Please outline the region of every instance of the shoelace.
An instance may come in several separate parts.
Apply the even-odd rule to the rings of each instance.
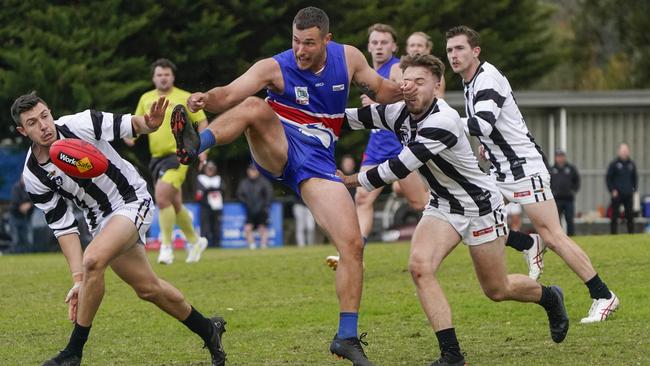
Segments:
[[[366,357],[365,353],[362,346],[360,345],[368,346],[368,343],[362,339],[368,335],[366,334],[368,333],[364,332],[353,342],[353,347],[360,351],[363,356]]]

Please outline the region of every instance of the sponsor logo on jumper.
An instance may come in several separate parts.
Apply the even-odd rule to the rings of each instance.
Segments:
[[[515,192],[514,195],[515,198],[530,196],[531,195],[531,191],[528,190],[528,191]]]
[[[324,82],[319,82],[314,85],[316,87],[321,87],[325,85]]]
[[[309,103],[309,99],[308,88],[306,87],[301,87],[297,86],[295,87],[294,87],[296,99],[296,103],[302,105],[308,105]]]
[[[81,159],[77,159],[66,154],[61,151],[59,155],[59,160],[65,163],[76,167],[79,172],[83,173],[94,168],[88,157],[85,157]]]
[[[535,190],[534,191],[535,194],[539,194],[544,192],[544,188],[540,188]]]
[[[333,91],[341,91],[345,90],[345,85],[343,84],[339,84],[337,85],[333,85],[332,88]]]
[[[494,231],[494,227],[489,227],[487,228],[482,229],[475,231],[473,231],[473,235],[474,237],[478,237],[483,235],[491,233]]]

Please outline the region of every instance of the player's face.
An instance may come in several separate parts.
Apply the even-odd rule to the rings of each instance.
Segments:
[[[480,53],[480,47],[476,47],[472,48],[468,42],[467,35],[461,34],[447,40],[446,49],[448,60],[454,72],[463,75],[472,65],[475,60],[478,61],[478,57]]]
[[[403,76],[403,82],[410,85],[412,84],[415,89],[416,95],[414,99],[407,99],[405,100],[408,111],[412,114],[416,116],[426,111],[433,101],[440,85],[438,78],[432,74],[426,67],[414,66],[405,68]]]
[[[396,52],[397,46],[390,33],[384,32],[373,31],[369,36],[368,43],[368,51],[371,55],[372,59],[374,63],[382,64],[388,61],[393,55]]]
[[[416,34],[417,35],[411,35],[407,40],[406,49],[407,55],[414,55],[416,54],[427,55],[431,53],[431,49],[428,45],[427,39],[421,36]]]
[[[328,33],[325,37],[321,37],[321,33],[318,27],[314,27],[306,29],[298,30],[294,24],[293,28],[292,43],[292,47],[298,68],[302,70],[310,69],[315,72],[323,66],[326,58],[326,47],[331,38],[331,33]]]
[[[32,140],[35,144],[43,146],[49,146],[56,141],[56,137],[57,135],[52,115],[49,109],[42,103],[38,103],[35,107],[30,110],[20,114],[20,118],[22,125],[17,127],[18,132]]]
[[[172,69],[158,66],[154,69],[153,82],[157,90],[165,92],[172,88],[175,80],[174,74]]]

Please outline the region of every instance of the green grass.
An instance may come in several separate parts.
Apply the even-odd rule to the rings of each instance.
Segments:
[[[591,304],[586,288],[554,253],[547,254],[543,283],[563,286],[572,324],[567,339],[559,346],[550,340],[545,313],[538,305],[511,303],[493,303],[483,296],[475,277],[466,247],[460,245],[443,264],[440,277],[452,307],[457,333],[470,365],[650,365],[650,309],[648,305],[650,240],[647,235],[621,236],[577,237],[577,242],[587,251],[601,276],[622,300],[620,309],[607,323],[584,325],[578,324]],[[324,265],[324,257],[335,252],[330,245],[303,249],[291,248],[253,252],[245,250],[208,250],[200,263],[193,265],[184,264],[184,254],[177,253],[177,263],[171,266],[153,265],[156,272],[182,290],[189,302],[205,314],[222,313],[228,322],[224,341],[230,365],[349,365],[333,358],[327,350],[338,323],[338,311],[334,288],[334,273]],[[70,285],[65,259],[59,254],[0,256],[0,365],[36,365],[52,356],[66,344],[71,329],[63,299]],[[435,336],[421,310],[407,269],[408,243],[395,244],[372,244],[367,248],[364,292],[359,330],[369,332],[367,352],[376,365],[428,365],[438,354]],[[140,300],[110,270],[106,278],[106,293],[85,350],[84,365],[208,365],[209,353],[201,348],[201,341],[182,325],[150,304]],[[518,252],[507,250],[511,272],[524,272],[525,266]]]

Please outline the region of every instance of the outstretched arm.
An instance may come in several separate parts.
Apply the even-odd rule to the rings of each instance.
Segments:
[[[360,88],[362,93],[378,103],[385,103],[383,104],[393,103],[403,99],[403,95],[399,84],[393,81],[382,78],[376,71],[371,68],[363,55],[357,48],[346,45],[345,50],[346,58],[350,72],[351,81]]]
[[[170,102],[163,96],[153,103],[149,111],[149,113],[142,116],[133,116],[131,121],[135,132],[139,135],[142,134],[147,134],[156,131],[160,126],[164,120],[165,112]]]
[[[246,71],[246,72],[226,86],[216,87],[204,93],[195,93],[190,96],[188,100],[188,108],[193,112],[203,109],[215,113],[219,113],[229,109],[240,103],[246,98],[255,94],[265,87],[270,86],[279,89],[283,87],[281,80],[282,80],[281,70],[277,61],[272,58],[267,58],[257,62]]]

